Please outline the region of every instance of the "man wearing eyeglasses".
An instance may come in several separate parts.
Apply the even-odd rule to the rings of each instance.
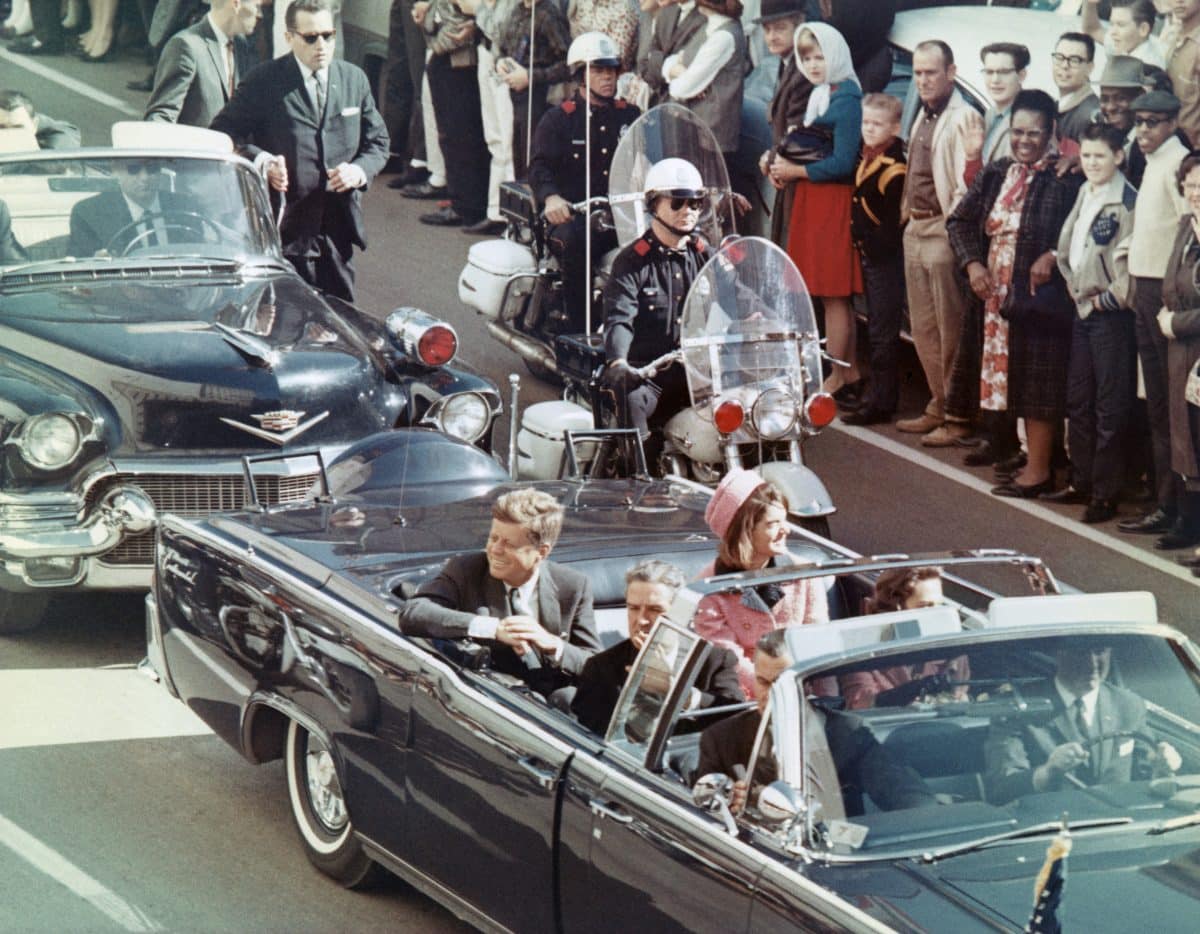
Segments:
[[[1023,85],[1031,58],[1029,49],[1020,43],[998,42],[984,46],[980,53],[985,90],[992,103],[984,114],[984,135],[980,157],[980,166],[986,166],[996,159],[1010,155],[1009,136],[1012,103]]]
[[[330,295],[353,302],[353,247],[367,248],[361,205],[362,193],[388,160],[389,140],[384,122],[375,105],[367,77],[358,67],[334,58],[336,32],[330,0],[293,0],[286,10],[287,40],[292,53],[263,64],[251,71],[213,121],[212,128],[229,134],[242,151],[265,175],[271,189],[286,200],[280,231],[285,255],[307,282]]]
[[[1095,40],[1085,33],[1067,32],[1060,37],[1052,55],[1052,75],[1059,92],[1056,135],[1061,147],[1063,140],[1072,140],[1076,155],[1080,136],[1086,126],[1094,121],[1101,103],[1089,83],[1094,62]]]

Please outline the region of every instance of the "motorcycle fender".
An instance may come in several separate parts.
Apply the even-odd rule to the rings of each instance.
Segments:
[[[720,464],[724,461],[721,446],[721,436],[711,422],[705,420],[693,406],[682,410],[672,417],[665,425],[663,431],[670,448],[679,453],[690,461],[708,464]]]
[[[792,514],[808,517],[828,516],[837,511],[831,497],[823,483],[809,467],[787,461],[775,461],[761,464],[757,470],[764,478],[779,487],[785,493]]]

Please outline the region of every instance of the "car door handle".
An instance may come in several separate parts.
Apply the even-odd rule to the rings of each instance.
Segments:
[[[589,808],[593,814],[602,818],[610,819],[619,824],[630,824],[633,820],[633,816],[625,812],[614,804],[593,798],[589,800]]]
[[[557,772],[543,767],[537,759],[531,756],[527,756],[517,759],[519,766],[535,779],[539,787],[547,791],[553,791],[557,782],[558,776]]]

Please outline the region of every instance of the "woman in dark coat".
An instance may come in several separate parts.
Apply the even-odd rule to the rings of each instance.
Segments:
[[[992,489],[995,495],[1030,498],[1053,489],[1051,455],[1056,428],[1065,416],[1073,305],[1053,255],[1062,227],[1074,204],[1081,179],[1076,173],[1060,179],[1055,171],[1054,134],[1056,102],[1041,90],[1020,91],[1013,104],[1011,138],[1013,155],[992,162],[979,175],[946,223],[951,245],[976,294],[985,304],[983,363],[980,390],[981,408],[1024,419],[1029,452],[1027,465],[1008,482]]]
[[[1181,218],[1163,284],[1164,309],[1159,313],[1159,326],[1168,341],[1168,392],[1171,450],[1171,469],[1185,479],[1185,493],[1177,523],[1164,538],[1172,537],[1171,547],[1185,547],[1200,542],[1200,406],[1189,404],[1185,396],[1189,376],[1200,359],[1200,205],[1200,155],[1192,154],[1184,159],[1178,171],[1180,189],[1192,212]]]

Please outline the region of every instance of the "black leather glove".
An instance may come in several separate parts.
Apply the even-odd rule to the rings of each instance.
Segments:
[[[641,374],[624,359],[616,359],[607,365],[602,376],[602,383],[606,387],[625,396],[640,386],[644,382]]]

